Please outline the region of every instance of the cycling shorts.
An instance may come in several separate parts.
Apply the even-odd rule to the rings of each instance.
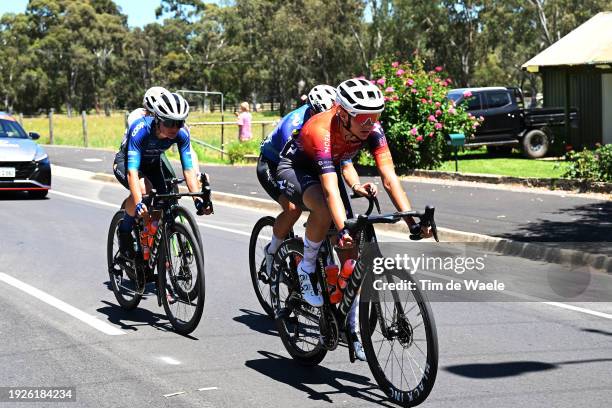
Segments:
[[[276,179],[278,183],[281,193],[286,196],[289,200],[291,202],[303,209],[308,208],[304,205],[302,197],[305,191],[310,187],[314,185],[320,185],[320,179],[314,170],[306,170],[302,168],[294,166],[294,163],[290,160],[282,157],[277,169],[277,175]]]
[[[278,183],[276,179],[277,165],[273,162],[269,160],[262,155],[260,155],[257,164],[257,177],[261,185],[271,198],[278,202],[280,197],[281,193]]]
[[[177,177],[172,167],[166,157],[162,155],[159,160],[147,163],[141,162],[139,170],[139,178],[146,177],[150,182],[155,190],[159,193],[169,193],[165,180]],[[116,155],[114,160],[113,171],[116,178],[123,186],[129,190],[129,186],[127,178],[127,162],[125,153],[122,148]]]

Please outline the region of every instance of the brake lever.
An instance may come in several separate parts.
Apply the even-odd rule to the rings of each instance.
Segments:
[[[372,199],[376,208],[376,209],[379,215],[380,213],[381,215],[381,211],[379,202],[376,196],[373,196]]]
[[[203,215],[205,210],[210,208],[212,213],[214,213],[213,202],[212,204],[211,195],[212,191],[207,177],[205,173],[201,173],[200,179],[202,186],[202,198],[204,202],[204,205],[201,211],[198,211],[198,215]]]
[[[439,241],[436,224],[434,219],[435,207],[426,206],[425,211],[422,217],[420,217],[419,223],[414,224],[409,228],[411,233],[410,238],[412,240],[420,240],[423,238],[421,236],[422,228],[430,227],[434,238],[438,243]]]

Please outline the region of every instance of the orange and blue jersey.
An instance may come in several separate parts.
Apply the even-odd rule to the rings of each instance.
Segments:
[[[335,166],[350,163],[352,159],[366,144],[374,158],[378,167],[393,163],[384,132],[380,123],[376,123],[367,138],[363,141],[353,136],[344,138],[345,132],[339,119],[336,115],[337,106],[329,111],[315,115],[302,127],[299,137],[291,139],[285,146],[282,152],[281,157],[292,162],[293,166],[310,170],[314,173],[319,175],[335,171]]]
[[[280,153],[288,140],[295,136],[296,138],[304,124],[314,113],[309,104],[305,104],[299,108],[294,110],[282,118],[280,122],[276,127],[264,140],[261,145],[260,151],[263,157],[275,164],[280,163]]]

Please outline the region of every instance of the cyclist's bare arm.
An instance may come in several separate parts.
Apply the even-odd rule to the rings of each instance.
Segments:
[[[132,207],[142,201],[142,196],[141,183],[139,177],[138,170],[131,169],[127,171],[127,178],[129,189],[133,199],[133,204],[128,203],[128,209],[127,207],[128,212],[131,212]]]
[[[393,165],[384,165],[377,168],[382,181],[382,183],[395,207],[399,211],[407,211],[411,210],[411,204],[406,194],[396,173]]]
[[[342,167],[342,171],[343,177],[347,184],[353,191],[355,193],[362,196],[371,195],[377,195],[377,190],[376,186],[372,183],[368,183],[362,184],[360,182],[359,176],[352,162],[347,162]]]
[[[321,186],[327,202],[334,224],[339,231],[344,228],[344,223],[346,219],[346,215],[344,206],[341,197],[338,185],[338,178],[335,172],[328,172],[320,175]]]
[[[397,210],[401,212],[412,210],[411,204],[404,190],[392,164],[387,163],[387,164],[377,167],[384,187]],[[431,236],[431,232],[428,227],[422,231],[421,235],[426,238]],[[415,220],[411,217],[406,217],[405,220],[409,227],[415,223]]]
[[[183,169],[183,174],[189,191],[192,192],[198,192],[200,188],[197,179],[196,175],[196,171],[193,169]]]

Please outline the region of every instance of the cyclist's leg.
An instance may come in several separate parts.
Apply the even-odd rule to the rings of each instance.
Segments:
[[[323,298],[320,291],[315,292],[313,281],[318,251],[325,237],[331,221],[331,217],[320,183],[318,176],[292,166],[288,163],[282,161],[279,167],[277,177],[281,185],[282,193],[292,202],[300,208],[304,206],[310,210],[304,241],[304,258],[297,267],[303,298],[311,305],[319,308],[323,303]]]
[[[360,300],[360,293],[358,293],[354,300],[349,312],[348,316],[349,328],[350,334],[349,332],[350,339],[353,343],[353,349],[357,358],[362,361],[366,361],[366,357],[365,352],[361,343],[359,329],[358,311],[358,307]]]
[[[257,176],[260,183],[269,196],[280,204],[282,208],[282,212],[276,217],[274,226],[272,239],[267,249],[268,256],[274,254],[282,242],[289,233],[295,223],[300,216],[302,211],[300,207],[291,202],[283,195],[276,179],[277,165],[260,155],[257,165]]]
[[[119,233],[119,241],[120,253],[125,257],[130,259],[134,257],[132,231],[135,221],[135,208],[136,204],[131,192],[125,202],[125,213],[123,218],[118,227]],[[127,168],[125,155],[123,151],[119,151],[116,156],[113,166],[114,173],[118,181],[129,191],[129,186],[127,178]],[[144,194],[145,191],[145,184],[143,179],[140,179],[141,190]]]
[[[290,201],[284,195],[280,195],[278,201],[281,206],[283,211],[277,216],[273,231],[273,234],[278,237],[286,237],[301,215],[303,210],[298,206]]]

